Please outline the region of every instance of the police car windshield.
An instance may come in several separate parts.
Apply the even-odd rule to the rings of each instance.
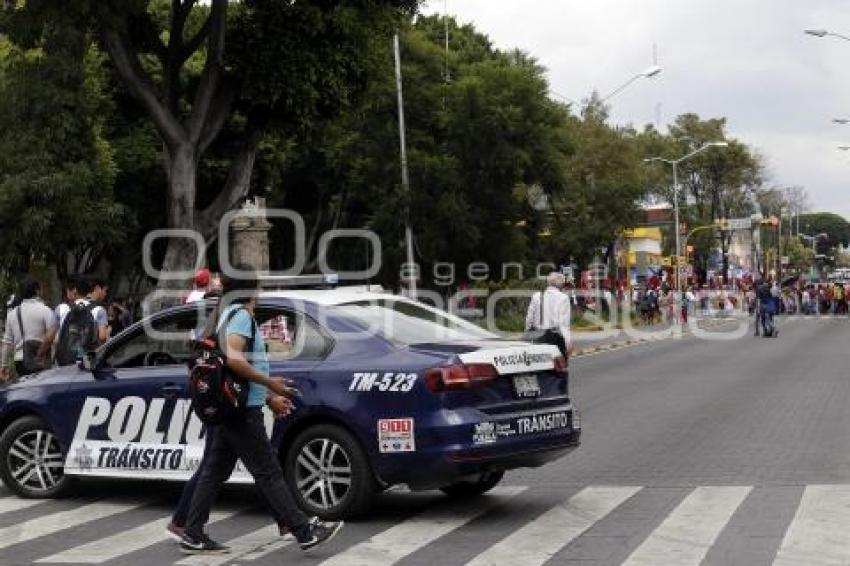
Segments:
[[[475,339],[493,339],[498,337],[456,316],[409,301],[390,299],[356,301],[342,304],[334,309],[366,325],[371,331],[379,333],[394,342],[406,345],[439,342],[446,342]]]

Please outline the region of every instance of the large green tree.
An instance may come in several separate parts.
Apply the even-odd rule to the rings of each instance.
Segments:
[[[607,124],[607,110],[594,94],[582,110],[581,115],[570,120],[570,138],[576,152],[566,161],[567,185],[553,196],[557,230],[554,238],[560,249],[574,257],[580,265],[585,265],[596,255],[602,256],[624,229],[634,226],[639,220],[640,202],[648,190],[641,159],[639,135],[632,127],[613,127]]]
[[[838,214],[825,212],[800,215],[800,232],[810,236],[824,234],[828,237],[818,240],[816,248],[819,254],[824,254],[840,245],[845,247],[850,245],[850,222]]]
[[[411,191],[409,199],[400,186],[397,102],[391,42],[385,42],[379,52],[384,65],[371,84],[363,104],[349,108],[341,118],[325,121],[294,142],[288,156],[272,152],[263,154],[257,171],[272,184],[274,201],[303,213],[307,219],[310,256],[315,252],[316,235],[335,226],[371,228],[381,236],[385,262],[382,281],[397,284],[398,267],[403,260],[403,231],[408,205],[416,243],[416,258],[426,274],[437,261],[455,263],[460,278],[470,262],[486,262],[499,274],[499,264],[527,259],[537,235],[528,193],[541,186],[552,195],[566,188],[566,156],[571,152],[566,109],[548,99],[544,69],[524,53],[499,51],[475,29],[449,21],[451,44],[447,55],[444,46],[444,21],[426,16],[403,29],[401,47]],[[363,268],[364,262],[362,241],[358,247],[341,247],[335,265]]]
[[[0,261],[6,271],[27,271],[33,258],[57,265],[60,277],[69,271],[87,271],[113,246],[123,239],[124,208],[114,202],[112,189],[116,171],[113,153],[105,137],[105,118],[112,110],[108,86],[101,68],[102,58],[72,16],[57,19],[29,42],[28,49],[4,40],[0,41],[0,143],[0,228],[4,237],[0,241]]]
[[[285,3],[277,0],[215,1],[199,5],[195,0],[150,1],[72,0],[62,3],[24,2],[5,13],[2,29],[23,46],[44,35],[56,21],[70,16],[97,35],[123,88],[135,99],[162,142],[162,162],[166,177],[166,228],[197,230],[207,238],[214,238],[220,217],[251,191],[251,178],[259,144],[268,128],[273,125],[293,131],[309,126],[313,120],[336,112],[364,90],[375,42],[386,41],[403,10],[415,9],[416,0],[299,0]],[[229,137],[227,151],[228,162],[226,180],[199,196],[199,166],[225,127],[237,129],[239,134]],[[182,238],[170,239],[162,266],[167,272],[190,268],[195,253],[190,242]],[[166,5],[167,16],[158,18]]]

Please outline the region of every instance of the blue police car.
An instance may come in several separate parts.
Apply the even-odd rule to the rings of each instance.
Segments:
[[[267,426],[286,476],[305,511],[331,520],[364,512],[375,494],[395,484],[406,484],[413,490],[440,489],[453,497],[482,494],[497,484],[508,469],[539,466],[577,447],[580,436],[580,419],[569,397],[567,363],[553,346],[503,340],[453,315],[398,296],[343,289],[263,293],[256,314],[269,349],[272,374],[291,378],[302,393],[292,416],[277,420],[267,414]],[[201,327],[213,305],[202,302],[164,310],[126,329],[77,366],[57,368],[20,378],[0,388],[0,477],[5,485],[23,497],[45,498],[60,495],[75,478],[88,477],[187,480],[202,458],[204,428],[192,411],[186,390],[189,337]],[[251,477],[239,466],[230,481],[250,483]]]

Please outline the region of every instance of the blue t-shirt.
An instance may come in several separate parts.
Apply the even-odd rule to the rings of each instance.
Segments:
[[[234,309],[242,309],[229,320],[225,335],[235,334],[243,337],[249,341],[252,334],[252,327],[255,323],[247,310],[241,305],[230,305],[222,314],[221,319],[222,323]],[[257,327],[253,344],[246,353],[246,360],[255,368],[268,375],[270,369],[263,336]],[[250,381],[247,407],[260,407],[264,405],[267,394],[267,387]]]

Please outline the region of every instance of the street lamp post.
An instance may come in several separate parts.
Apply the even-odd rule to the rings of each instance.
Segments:
[[[820,38],[827,36],[835,37],[843,40],[850,41],[850,37],[823,29],[807,29],[803,32],[808,35]]]
[[[663,68],[657,65],[652,65],[640,73],[636,74],[623,84],[600,99],[601,102],[605,102],[625,89],[634,82],[642,78],[651,78],[656,76],[662,72]],[[577,101],[569,97],[552,90],[550,90],[549,94],[566,101],[571,104],[579,105]]]
[[[680,261],[681,250],[680,243],[680,223],[679,200],[678,169],[678,164],[685,161],[710,148],[715,147],[727,147],[728,143],[724,141],[716,141],[707,143],[680,158],[675,160],[659,157],[644,158],[644,162],[649,162],[660,161],[672,165],[673,173],[674,205],[674,217],[676,248],[676,288],[681,298],[682,288],[681,290]]]
[[[816,249],[816,244],[819,239],[827,239],[829,235],[825,233],[821,233],[813,236],[805,234],[797,234],[802,238],[811,241],[812,247],[813,256],[812,263],[810,270],[810,274],[812,278],[814,278],[815,272],[815,268],[817,252]]]
[[[653,64],[642,72],[635,75],[622,85],[609,93],[601,99],[601,102],[605,102],[617,94],[621,92],[635,81],[642,78],[651,78],[656,76],[662,71],[662,67]]]

